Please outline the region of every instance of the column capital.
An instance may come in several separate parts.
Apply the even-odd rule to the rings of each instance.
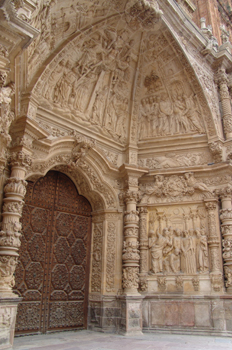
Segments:
[[[119,168],[119,170],[124,178],[125,184],[125,188],[129,189],[127,190],[138,191],[138,181],[144,174],[148,173],[148,169],[142,168],[134,165],[124,164]]]
[[[10,162],[11,168],[16,167],[18,167],[28,169],[30,168],[32,164],[32,160],[31,156],[23,151],[18,151],[20,152],[13,152],[11,155]]]
[[[140,196],[139,193],[140,192],[134,191],[127,190],[123,195],[123,199],[126,204],[130,203],[134,203],[136,204],[139,200]]]
[[[138,208],[138,210],[140,215],[145,214],[145,216],[148,212],[147,208],[145,207],[142,207]]]
[[[214,201],[210,200],[206,200],[204,201],[206,209],[209,211],[214,211],[216,209],[217,205],[217,201],[216,200]]]
[[[232,186],[230,185],[225,186],[227,187],[221,188],[218,192],[219,196],[221,196],[219,197],[223,199],[227,198],[231,198],[232,196]]]
[[[215,75],[215,82],[220,86],[221,84],[225,84],[228,85],[229,79],[227,74],[224,68],[219,68],[216,74]]]

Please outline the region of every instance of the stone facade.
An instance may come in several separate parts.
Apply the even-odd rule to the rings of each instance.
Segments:
[[[0,3],[0,83],[1,132],[0,175],[1,230],[0,235],[0,339],[0,349],[10,348],[13,340],[16,309],[21,299],[12,290],[15,283],[15,271],[21,259],[19,252],[24,233],[21,220],[28,181],[35,182],[51,170],[65,174],[72,180],[79,194],[88,200],[92,208],[92,230],[88,282],[88,328],[102,331],[138,334],[145,331],[197,332],[201,334],[232,334],[231,310],[232,306],[232,189],[232,109],[231,104],[232,80],[231,31],[231,1],[160,0],[66,1],[15,1],[5,0]],[[61,312],[58,306],[54,314]]]

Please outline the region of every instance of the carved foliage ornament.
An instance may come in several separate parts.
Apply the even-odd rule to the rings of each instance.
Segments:
[[[115,250],[116,240],[116,223],[114,222],[108,222],[107,239],[107,256],[106,261],[107,259],[106,268],[106,291],[109,292],[113,292],[114,290],[114,284],[115,266],[115,262],[116,254]]]
[[[26,189],[27,183],[26,181],[15,177],[12,177],[7,180],[7,183],[4,188],[4,191],[6,195],[12,193],[16,193],[21,196],[24,197],[26,193]]]
[[[14,274],[17,263],[17,257],[7,256],[0,256],[0,286],[4,288],[11,288],[13,287],[15,283]]]
[[[92,265],[92,271],[91,290],[92,292],[96,292],[100,293],[101,289],[101,275],[102,255],[102,246],[103,228],[103,224],[101,223],[95,223],[94,226],[93,246]]]
[[[139,272],[139,268],[137,267],[125,267],[127,268],[123,268],[123,289],[127,289],[131,288],[133,289],[137,289],[139,285],[139,278],[138,274]]]
[[[19,151],[21,152],[13,152],[11,156],[11,167],[20,166],[18,167],[23,167],[27,169],[29,169],[30,168],[32,164],[32,160],[30,156],[29,155],[24,153],[25,152]]]

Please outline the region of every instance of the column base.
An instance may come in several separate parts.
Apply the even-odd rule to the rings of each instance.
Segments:
[[[119,297],[120,302],[121,306],[121,318],[119,326],[119,334],[126,335],[139,335],[143,334],[142,331],[142,301],[144,297],[138,294],[139,295],[123,295]]]
[[[16,295],[12,293],[12,297],[1,297],[0,295],[0,350],[10,349],[13,345],[15,328],[16,315],[17,311],[18,303],[23,299],[16,296]]]

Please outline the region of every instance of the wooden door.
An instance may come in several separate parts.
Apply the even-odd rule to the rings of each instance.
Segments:
[[[45,333],[51,331],[85,328],[87,324],[87,307],[91,226],[91,206],[85,198],[79,195],[72,181],[65,175],[51,170],[45,177],[41,178],[35,183],[29,182],[22,217],[23,232],[19,260],[15,276],[16,281],[15,290],[19,295],[23,297],[23,301],[19,304],[16,323],[16,333]]]

